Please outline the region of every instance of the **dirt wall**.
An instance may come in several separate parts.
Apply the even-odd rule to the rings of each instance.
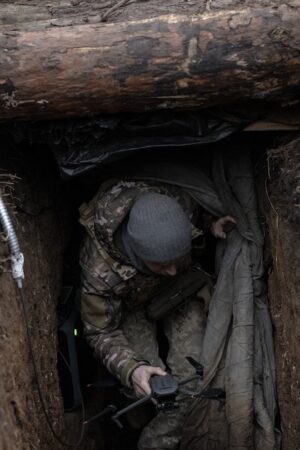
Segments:
[[[16,173],[21,179],[13,181],[15,190],[5,199],[15,207],[10,209],[25,258],[25,290],[30,321],[30,329],[43,392],[54,428],[59,432],[63,429],[63,409],[59,392],[56,368],[56,303],[61,285],[64,250],[68,242],[70,228],[75,222],[70,223],[71,212],[64,196],[64,188],[55,171],[39,150],[40,160],[33,154],[20,153],[9,150],[2,152],[0,158],[0,187],[11,182],[7,174]],[[268,263],[269,271],[269,293],[274,329],[278,385],[278,394],[283,443],[283,450],[300,450],[299,432],[300,428],[300,359],[299,352],[300,330],[300,305],[299,301],[300,273],[299,227],[300,217],[299,207],[300,138],[269,152],[265,166],[265,174],[258,193],[264,200],[263,210],[266,215],[266,234],[270,239],[269,249],[272,263]],[[0,396],[0,450],[59,449],[48,428],[41,408],[28,350],[25,328],[20,306],[20,299],[11,275],[7,244],[2,235],[0,242]],[[68,438],[75,439],[74,428],[71,422]]]
[[[53,426],[58,433],[62,428],[62,416],[63,410],[58,387],[58,379],[56,369],[56,303],[61,284],[62,262],[66,228],[58,194],[58,182],[51,174],[47,163],[24,157],[11,151],[6,152],[3,147],[0,164],[1,170],[0,187],[6,186],[5,193],[12,180],[6,177],[12,173],[17,174],[20,179],[14,181],[14,189],[9,196],[5,197],[5,201],[10,203],[9,211],[12,216],[21,248],[25,257],[25,280],[24,285],[30,329],[42,390]],[[1,400],[0,413],[0,450],[42,449],[59,448],[48,429],[39,400],[28,348],[25,328],[20,306],[20,297],[10,272],[10,264],[7,244],[3,235],[0,244],[1,265],[0,287],[0,396]]]
[[[300,336],[300,255],[299,236],[300,214],[300,139],[296,139],[289,144],[268,152],[267,169],[268,182],[267,187],[268,219],[270,238],[270,246],[272,257],[272,265],[269,278],[269,293],[271,310],[274,327],[274,336],[277,371],[277,383],[283,450],[295,450],[300,449],[300,356],[299,352]]]

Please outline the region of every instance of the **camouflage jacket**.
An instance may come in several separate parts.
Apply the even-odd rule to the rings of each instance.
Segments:
[[[111,180],[102,184],[96,196],[87,204],[83,204],[80,209],[80,223],[85,227],[86,233],[80,255],[80,263],[82,272],[81,313],[87,339],[108,370],[121,381],[123,385],[130,386],[130,377],[133,370],[146,362],[132,350],[122,331],[122,314],[127,310],[136,310],[146,306],[165,281],[162,277],[148,275],[138,272],[117,246],[115,240],[120,225],[127,215],[136,199],[144,192],[156,192],[169,195],[179,202],[191,220],[192,224],[196,221],[199,208],[196,202],[184,190],[174,186],[160,183],[154,183],[148,184],[142,181],[125,181]],[[204,232],[193,226],[193,237],[200,236]]]

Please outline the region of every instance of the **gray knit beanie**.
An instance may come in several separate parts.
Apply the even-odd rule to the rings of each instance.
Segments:
[[[127,226],[127,230],[129,243],[132,249],[138,257],[145,261],[163,263],[171,261],[188,254],[191,250],[191,225],[189,220],[183,209],[176,200],[168,196],[155,193],[145,193],[135,202],[130,212]]]

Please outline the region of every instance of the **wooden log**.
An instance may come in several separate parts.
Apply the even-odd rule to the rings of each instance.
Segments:
[[[103,14],[115,4],[117,0],[51,0],[51,2],[47,0],[30,0],[28,3],[21,0],[10,0],[9,2],[1,0],[0,17],[0,27],[7,26],[14,29],[30,29],[35,30],[39,28],[39,22],[47,21],[53,26],[72,25],[90,23],[99,23]],[[41,22],[41,28],[45,27]]]
[[[123,23],[52,26],[48,20],[39,20],[37,29],[17,29],[8,25],[3,26],[0,36],[0,120],[58,118],[125,111],[141,111],[166,108],[198,108],[233,102],[237,99],[267,99],[288,102],[297,98],[300,74],[300,30],[299,25],[300,9],[282,4],[276,8],[255,7],[236,11],[216,11],[197,16],[182,16],[172,15]]]

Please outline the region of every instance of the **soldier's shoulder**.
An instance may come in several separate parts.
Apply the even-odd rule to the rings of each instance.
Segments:
[[[83,243],[80,254],[80,263],[82,271],[83,281],[89,280],[89,283],[95,285],[97,290],[105,291],[106,290],[113,290],[115,294],[121,295],[126,287],[126,281],[135,275],[137,271],[133,266],[123,263],[109,255],[103,247],[96,241],[87,235]]]

